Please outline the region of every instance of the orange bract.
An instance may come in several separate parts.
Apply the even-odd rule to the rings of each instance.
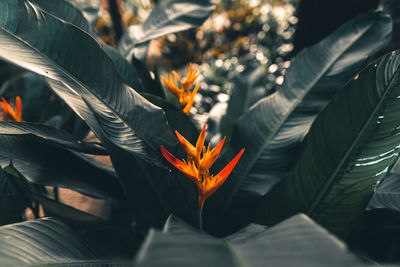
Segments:
[[[183,82],[178,74],[174,71],[172,71],[172,81],[169,74],[167,72],[166,78],[162,77],[161,78],[164,83],[169,89],[173,93],[177,96],[182,107],[182,111],[186,114],[188,114],[193,104],[195,96],[199,88],[199,83],[197,83],[195,87],[191,92],[190,89],[193,84],[200,74],[197,66],[193,67],[193,66],[190,62],[189,67],[188,74],[185,80]],[[180,88],[177,84],[177,79],[181,85]]]
[[[161,147],[161,152],[167,160],[187,177],[197,186],[199,194],[198,204],[200,208],[202,208],[206,199],[211,195],[224,183],[242,155],[245,149],[242,149],[226,167],[215,176],[210,175],[209,169],[214,163],[221,151],[225,141],[225,137],[214,149],[210,150],[210,144],[207,148],[204,146],[206,125],[204,125],[195,147],[176,131],[175,132],[180,143],[184,149],[187,155],[187,162],[179,160],[162,146]]]
[[[15,106],[15,113],[14,111],[7,101],[2,97],[1,100],[0,104],[6,116],[7,116],[13,120],[13,121],[20,122],[23,120],[22,117],[22,102],[20,97],[18,96],[16,97]]]

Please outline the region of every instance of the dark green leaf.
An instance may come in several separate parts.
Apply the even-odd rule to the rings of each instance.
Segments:
[[[24,213],[26,208],[30,207],[33,200],[28,188],[29,188],[26,182],[18,177],[13,176],[7,173],[0,169],[0,225],[3,225],[22,221],[24,217]]]
[[[149,41],[167,34],[185,30],[202,25],[203,23],[214,10],[214,5],[207,0],[172,0],[157,5],[143,24],[131,26],[127,28],[123,35],[119,44],[118,49],[122,55],[130,61],[134,54],[136,57],[141,56],[135,53],[135,48],[137,45],[144,44]],[[147,50],[147,45],[145,45],[144,50]]]
[[[142,234],[137,231],[120,227],[114,227],[112,228],[108,228],[96,230],[92,230],[85,232],[81,233],[81,235],[99,255],[107,255],[108,258],[123,259],[131,260],[136,253],[142,243],[144,238],[143,234]],[[129,266],[128,264],[125,266]]]
[[[146,100],[129,87],[124,84],[119,74],[115,69],[112,61],[93,38],[77,28],[39,10],[28,1],[20,0],[0,1],[0,56],[44,76],[51,87],[90,127],[103,143],[109,152],[123,183],[124,188],[130,203],[135,206],[136,220],[145,226],[152,225],[159,225],[165,215],[158,211],[169,202],[169,198],[175,198],[177,188],[172,186],[168,187],[163,184],[176,183],[175,176],[165,180],[160,179],[159,184],[151,180],[156,176],[151,173],[161,171],[153,166],[146,165],[145,175],[137,169],[133,155],[146,160],[152,164],[165,165],[160,155],[159,146],[163,145],[172,151],[178,143],[167,123],[164,112]],[[168,188],[168,194],[159,194],[164,188]],[[6,11],[14,16],[1,16]],[[170,193],[171,188],[175,188],[175,194]],[[186,207],[186,202],[177,203]],[[71,175],[80,182],[77,175]],[[111,191],[115,188],[108,186]],[[18,169],[28,178],[30,177]]]
[[[15,168],[25,177],[31,182],[37,184],[69,188],[91,196],[109,199],[123,199],[124,197],[120,183],[110,170],[96,163],[94,159],[71,151],[58,145],[52,144],[42,139],[32,135],[0,135],[0,165],[3,167],[8,166],[11,161]]]
[[[277,186],[263,199],[262,204],[257,216],[257,221],[266,224],[273,224],[298,212],[305,212],[312,218],[336,234],[342,236],[346,236],[360,219],[377,183],[383,179],[398,157],[400,138],[399,132],[400,124],[398,117],[400,113],[399,97],[400,93],[400,52],[396,51],[381,58],[370,65],[360,73],[358,79],[353,80],[341,91],[334,98],[320,114],[315,121],[305,141],[304,150],[289,177]]]
[[[200,133],[200,132],[195,126],[188,116],[181,111],[180,106],[179,108],[167,101],[159,97],[149,94],[142,94],[147,100],[156,105],[160,107],[165,111],[167,120],[170,125],[172,129],[176,130],[183,136],[188,140],[192,141],[194,144],[197,139]]]
[[[121,56],[117,50],[105,44],[102,44],[103,48],[107,53],[109,57],[113,60],[114,63],[116,68],[121,76],[124,80],[124,82],[134,89],[134,90],[138,92],[142,92],[146,89],[145,88],[142,82],[142,78],[139,74],[141,73],[135,69],[125,58]]]
[[[194,223],[197,204],[195,187],[185,178],[173,174],[171,170],[166,169],[156,168],[148,163],[137,158],[115,145],[105,143],[111,155],[111,159],[118,175],[123,182],[126,191],[130,209],[125,213],[133,212],[134,218],[141,230],[147,230],[149,226],[160,228],[163,224],[170,213],[174,212],[189,222]]]
[[[374,209],[364,214],[363,218],[352,233],[347,240],[347,242],[353,251],[380,263],[397,263],[397,266],[400,261],[400,214],[399,212],[387,209]]]
[[[157,71],[155,71],[155,79],[152,78],[149,71],[145,65],[139,60],[134,56],[132,56],[131,60],[132,64],[136,70],[139,74],[140,79],[144,89],[143,92],[152,94],[157,96],[162,97],[164,96],[163,89],[161,84],[159,81],[159,76]]]
[[[400,175],[392,173],[385,178],[382,183],[378,185],[367,207],[367,210],[378,209],[382,208],[391,209],[396,211],[400,211]]]
[[[241,117],[236,124],[236,128],[233,134],[229,156],[229,161],[242,147],[247,149],[240,160],[233,173],[217,193],[212,205],[216,207],[224,203],[222,208],[216,209],[210,217],[218,217],[218,223],[228,210],[230,215],[226,217],[227,222],[245,223],[242,219],[250,216],[254,206],[264,194],[292,168],[301,142],[316,116],[337,90],[341,89],[344,84],[355,75],[368,55],[380,48],[388,41],[391,31],[391,18],[380,11],[371,11],[345,24],[321,42],[300,52],[292,61],[286,75],[285,82],[277,92],[260,100],[245,113]],[[219,225],[226,228],[224,223]]]
[[[34,136],[52,144],[56,144],[72,150],[89,154],[102,155],[107,155],[107,153],[103,147],[99,144],[91,143],[84,142],[76,138],[64,131],[44,125],[40,124],[25,122],[12,122],[0,121],[0,135],[27,136]]]
[[[71,3],[67,1],[61,0],[53,1],[55,0],[32,0],[33,3],[38,6],[42,9],[51,14],[71,23],[83,30],[89,33],[92,33],[88,22],[85,17],[80,10]]]
[[[83,241],[81,237],[66,225],[55,219],[43,219],[14,224],[0,227],[0,262],[11,263],[1,266],[29,266],[38,265],[42,266],[46,264],[53,266],[98,266],[103,263],[106,266],[107,261],[101,261],[101,258],[93,252],[91,248]]]
[[[103,117],[108,119],[102,127],[107,130],[110,138],[117,138],[112,141],[122,146],[138,156],[150,161],[159,156],[159,145],[165,145],[171,148],[178,143],[167,125],[163,111],[151,104],[130,88],[125,85],[117,71],[113,67],[112,61],[96,41],[84,32],[73,26],[43,12],[26,0],[7,0],[0,3],[0,57],[45,76],[55,92],[97,133],[95,119],[82,99],[82,97],[91,102],[93,109]],[[142,151],[142,147],[148,147],[147,151]],[[7,12],[7,16],[1,12]],[[149,151],[153,152],[148,155]]]
[[[94,36],[96,35],[93,28],[91,28],[87,19],[84,14],[81,10],[69,1],[65,0],[59,0],[55,1],[51,0],[34,0],[34,3],[44,10],[58,17],[71,23]],[[113,61],[117,70],[127,84],[133,88],[137,91],[143,91],[143,87],[139,80],[138,74],[125,58],[120,55],[117,50],[111,47],[106,44],[102,44],[103,48]]]
[[[136,266],[169,267],[220,266],[218,267],[230,266],[247,267],[270,266],[364,266],[361,262],[347,250],[344,244],[319,226],[303,215],[298,215],[270,229],[266,229],[256,225],[249,226],[240,232],[230,236],[226,239],[219,239],[200,232],[186,225],[175,218],[169,219],[163,232],[150,231],[136,259]]]
[[[248,68],[235,79],[233,87],[230,92],[230,95],[228,105],[225,116],[222,118],[221,125],[221,130],[222,136],[227,136],[228,140],[229,140],[232,134],[233,129],[234,125],[239,118],[259,99],[266,94],[265,84],[262,84],[265,73],[261,67],[256,68]]]

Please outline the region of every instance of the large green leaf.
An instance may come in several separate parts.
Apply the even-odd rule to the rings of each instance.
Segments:
[[[148,43],[151,40],[162,36],[171,33],[185,30],[202,25],[203,23],[214,10],[214,5],[207,0],[170,0],[170,1],[158,4],[152,11],[149,16],[143,24],[131,26],[127,28],[122,37],[118,46],[118,49],[123,56],[129,60],[131,59],[133,55],[142,60],[146,58]],[[146,51],[146,53],[135,51],[137,47],[139,51]]]
[[[71,23],[95,37],[96,35],[95,30],[90,27],[89,23],[84,14],[77,6],[77,3],[72,4],[71,1],[65,0],[51,1],[53,0],[34,0],[34,3],[47,12]],[[126,83],[137,91],[143,91],[143,85],[137,72],[129,63],[124,57],[122,57],[118,51],[104,43],[101,44],[103,48],[114,63],[117,70],[123,79],[125,83]]]
[[[159,193],[166,188],[172,189],[177,182],[175,176],[162,180],[152,181],[153,177],[152,172],[160,171],[147,163],[144,169],[145,175],[131,163],[134,156],[145,160],[151,164],[165,164],[160,155],[159,146],[163,145],[173,152],[178,143],[167,123],[163,110],[149,102],[129,87],[124,84],[118,72],[114,69],[112,61],[103,50],[98,42],[76,27],[44,12],[37,8],[27,0],[8,0],[0,2],[0,57],[43,75],[54,91],[90,126],[93,131],[105,145],[111,156],[114,163],[121,161],[116,170],[118,174],[125,174],[120,177],[124,185],[126,192],[139,192],[143,194],[128,196],[143,212],[140,214],[152,217],[158,213],[159,208],[155,208],[146,203],[155,203],[159,206],[169,202],[169,198],[174,198],[181,193],[170,194]],[[184,202],[175,202],[179,205],[188,205]],[[130,172],[125,171],[130,168]]]
[[[286,172],[291,169],[296,158],[299,145],[316,116],[337,90],[341,89],[344,84],[355,75],[368,55],[380,48],[388,41],[391,31],[391,18],[380,11],[371,11],[345,24],[332,34],[319,43],[302,51],[292,60],[283,85],[277,92],[262,99],[252,106],[249,111],[242,115],[236,124],[231,143],[229,158],[233,157],[241,148],[245,147],[246,151],[228,180],[215,195],[212,201],[211,207],[219,207],[207,216],[211,218],[218,217],[217,225],[228,209],[231,216],[225,216],[227,222],[234,221],[239,224],[252,213],[257,202],[276,182],[283,178]],[[210,223],[216,224],[211,219]]]
[[[122,188],[119,181],[110,170],[96,163],[94,159],[71,151],[59,145],[48,142],[43,139],[33,135],[27,134],[15,134],[17,135],[2,134],[0,137],[0,165],[3,167],[7,166],[12,162],[15,168],[32,183],[44,185],[49,185],[68,188],[78,191],[91,196],[109,199],[124,199]]]
[[[15,224],[0,227],[0,262],[3,267],[14,266],[43,266],[47,265],[52,266],[116,266],[118,265],[112,265],[112,261],[102,260],[105,255],[97,255],[76,232],[60,221],[55,219],[47,218]]]
[[[166,122],[163,111],[150,103],[130,88],[124,84],[118,72],[114,69],[112,61],[96,41],[84,32],[70,24],[60,20],[40,10],[28,0],[22,0],[14,1],[8,0],[0,2],[0,57],[44,76],[52,86],[55,92],[69,104],[79,116],[83,118],[96,134],[96,123],[91,113],[82,99],[83,96],[91,103],[96,112],[108,117],[103,128],[107,128],[111,138],[118,138],[114,142],[118,144],[127,144],[124,148],[128,148],[138,156],[152,161],[158,154],[159,145],[175,146],[177,142]],[[140,143],[144,147],[151,148],[144,152],[136,146]],[[149,156],[148,154],[150,150],[155,151]],[[60,92],[61,88],[65,92]]]
[[[134,266],[171,267],[217,266],[221,267],[228,266],[246,267],[269,266],[364,266],[359,260],[346,249],[345,245],[304,215],[298,215],[270,229],[255,225],[248,226],[239,232],[224,239],[219,239],[197,231],[174,218],[169,219],[163,232],[151,230],[138,254]]]
[[[264,198],[256,220],[266,224],[273,224],[298,212],[304,212],[321,224],[340,236],[346,236],[361,217],[377,183],[384,178],[388,170],[394,163],[398,156],[400,145],[400,123],[398,119],[400,112],[399,98],[400,94],[400,54],[398,50],[381,58],[370,65],[359,74],[358,78],[350,82],[327,106],[316,119],[305,141],[304,148],[299,160],[287,179],[278,185]]]
[[[85,31],[91,34],[91,30],[88,22],[82,12],[76,7],[68,1],[60,0],[55,1],[51,0],[32,0],[33,3],[37,5],[42,9],[54,15],[75,25]]]
[[[80,140],[76,138],[64,131],[55,128],[40,124],[25,122],[12,122],[0,121],[0,135],[27,136],[34,136],[38,138],[42,139],[50,143],[59,145],[72,150],[89,154],[102,155],[107,155],[106,151],[100,144],[92,143],[88,143]]]

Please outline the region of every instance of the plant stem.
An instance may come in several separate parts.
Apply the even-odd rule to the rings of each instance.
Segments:
[[[122,35],[123,30],[122,27],[122,22],[121,15],[119,10],[119,6],[117,0],[108,0],[109,7],[109,11],[112,21],[113,25],[113,29],[115,33],[116,44],[117,43],[118,43]]]
[[[199,206],[198,209],[198,226],[200,231],[203,231],[203,223],[202,218],[203,206]]]

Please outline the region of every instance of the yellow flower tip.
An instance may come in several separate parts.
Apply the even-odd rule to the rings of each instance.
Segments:
[[[196,143],[196,152],[200,158],[200,155],[202,151],[204,144],[205,140],[206,126],[206,122],[203,126],[199,136]]]
[[[2,97],[1,100],[0,104],[3,110],[5,115],[7,116],[12,120],[17,122],[21,122],[23,120],[22,117],[22,102],[20,97],[18,95],[16,98],[16,110],[14,111],[7,101]]]
[[[244,151],[244,148],[236,155],[229,164],[214,177],[211,176],[209,169],[216,160],[220,153],[224,144],[226,137],[215,147],[210,152],[210,144],[207,149],[204,145],[206,129],[206,124],[204,124],[196,143],[196,148],[175,130],[175,133],[181,145],[184,149],[187,155],[188,162],[182,161],[178,159],[169,152],[162,146],[160,147],[163,155],[173,166],[179,170],[197,186],[198,192],[198,204],[200,208],[202,208],[206,199],[216,191],[226,180],[238,162]]]
[[[181,135],[180,135],[178,131],[175,130],[175,133],[177,137],[179,142],[184,150],[185,150],[186,154],[194,159],[196,156],[196,148],[188,141]]]
[[[166,78],[161,76],[161,79],[166,86],[170,91],[176,95],[181,105],[183,113],[188,114],[193,104],[195,96],[199,88],[199,84],[197,83],[192,91],[190,89],[200,74],[198,66],[194,67],[190,62],[188,73],[186,78],[182,79],[176,72],[177,71],[172,71],[172,82],[170,76],[167,72]],[[177,81],[179,82],[180,86],[178,86]]]

